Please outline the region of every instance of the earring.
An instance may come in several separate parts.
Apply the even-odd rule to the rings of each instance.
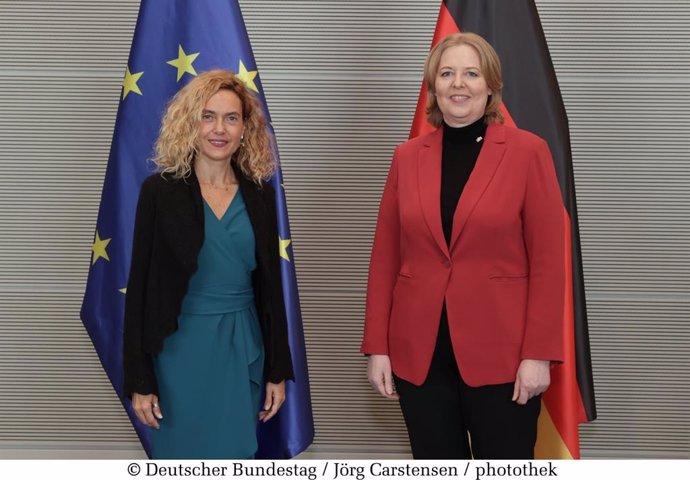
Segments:
[[[241,134],[240,141],[240,146],[244,146],[244,136],[245,135]]]

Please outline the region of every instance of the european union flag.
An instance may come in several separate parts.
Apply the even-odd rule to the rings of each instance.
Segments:
[[[103,366],[131,419],[146,451],[150,452],[148,429],[136,419],[129,400],[123,397],[123,373],[122,344],[125,295],[130,261],[136,204],[141,182],[155,170],[150,161],[165,107],[170,98],[199,72],[216,68],[233,71],[254,92],[261,103],[273,138],[273,133],[260,79],[237,0],[142,0],[123,85],[99,211],[89,275],[81,313],[82,320],[94,344]],[[287,383],[287,399],[276,417],[267,423],[259,425],[259,447],[257,458],[291,458],[305,449],[313,440],[314,433],[304,339],[285,199],[282,187],[282,175],[279,169],[271,181],[276,190],[282,277],[291,351],[296,381]],[[278,162],[278,151],[274,142],[273,153]]]

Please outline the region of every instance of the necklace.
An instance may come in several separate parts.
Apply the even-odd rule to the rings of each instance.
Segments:
[[[199,184],[203,186],[207,186],[216,189],[220,190],[229,191],[234,185],[238,185],[237,181],[227,183],[219,185],[215,185],[215,184],[208,182],[210,183],[202,182],[200,180]]]

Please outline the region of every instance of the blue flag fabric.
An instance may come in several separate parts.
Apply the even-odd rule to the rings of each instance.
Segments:
[[[131,254],[134,220],[139,189],[143,180],[155,170],[151,161],[162,115],[170,98],[199,72],[220,67],[235,72],[259,98],[273,140],[273,132],[259,76],[240,9],[237,0],[142,0],[123,86],[101,200],[89,273],[81,316],[107,374],[129,415],[146,451],[150,453],[148,428],[138,421],[128,400],[123,395],[123,371],[122,346],[124,306]],[[282,278],[288,323],[289,338],[296,382],[287,382],[287,399],[276,417],[266,424],[258,425],[259,443],[257,458],[291,458],[307,448],[313,440],[314,432],[304,339],[294,265],[290,243],[290,233],[280,169],[270,181],[276,190]],[[278,162],[278,151],[275,143],[271,146]]]

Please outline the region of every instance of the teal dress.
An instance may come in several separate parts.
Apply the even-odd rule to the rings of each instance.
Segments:
[[[159,423],[161,429],[151,431],[152,456],[156,459],[250,459],[257,450],[256,428],[261,396],[264,355],[262,336],[254,303],[252,272],[256,267],[254,234],[241,193],[239,190],[220,221],[204,201],[205,239],[198,258],[198,270],[191,278],[178,321],[178,330],[165,339],[163,349],[154,362],[159,389],[159,404],[164,417]]]

